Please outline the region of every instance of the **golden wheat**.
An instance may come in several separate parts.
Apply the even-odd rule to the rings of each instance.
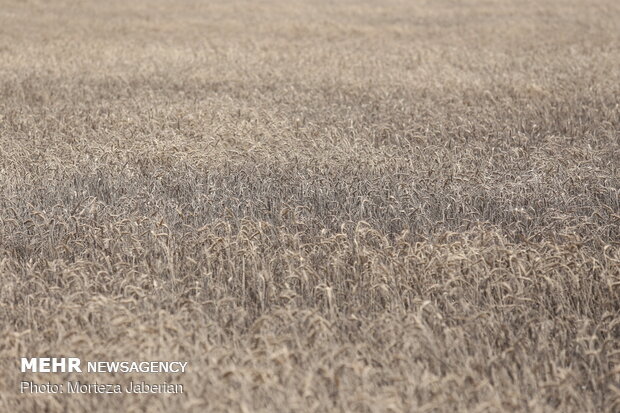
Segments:
[[[23,1],[3,0],[0,6],[0,355],[0,411],[10,411],[452,412],[602,412],[620,412],[620,4],[612,0],[490,1],[283,1]],[[19,382],[105,381],[101,374],[22,374],[19,357],[79,357],[85,360],[187,360],[188,372],[178,377],[137,373],[106,378],[110,381],[175,381],[185,386],[183,395],[19,394]]]

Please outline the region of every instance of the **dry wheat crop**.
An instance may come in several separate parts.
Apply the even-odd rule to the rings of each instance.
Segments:
[[[8,412],[126,411],[337,412],[620,412],[620,3],[614,0],[518,0],[170,1],[0,0],[0,408]],[[19,357],[74,356],[86,360],[188,360],[188,371],[181,376],[20,373]],[[40,382],[166,380],[184,384],[183,395],[19,394],[19,382],[26,379]]]

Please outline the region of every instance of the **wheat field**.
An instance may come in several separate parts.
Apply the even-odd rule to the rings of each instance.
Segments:
[[[0,412],[176,412],[620,412],[620,3],[614,0],[427,0],[105,1],[0,1]],[[185,360],[189,370],[182,374],[21,373],[19,357],[78,357],[84,360]],[[39,382],[176,382],[184,385],[183,394],[21,394],[18,387],[23,379]]]

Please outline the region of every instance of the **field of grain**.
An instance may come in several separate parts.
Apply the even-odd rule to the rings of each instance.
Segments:
[[[0,1],[0,412],[170,412],[174,411],[287,412],[620,412],[620,3],[614,0],[429,0],[105,1]],[[21,373],[18,359],[25,357],[79,357],[83,360],[181,360],[189,362],[185,375]],[[183,383],[183,395],[19,394],[21,380],[60,383],[69,380],[126,383],[131,380]]]

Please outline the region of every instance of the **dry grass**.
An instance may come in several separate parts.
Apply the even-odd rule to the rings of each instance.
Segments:
[[[0,336],[0,411],[74,411],[397,412],[508,411],[619,412],[620,400],[620,6],[615,0],[487,1],[187,1],[2,1],[0,9]],[[187,393],[178,396],[18,395],[18,381],[106,380],[106,376],[21,374],[16,366],[20,356],[77,356],[85,360],[188,360],[190,371],[179,379]],[[151,383],[166,377],[143,376]]]

